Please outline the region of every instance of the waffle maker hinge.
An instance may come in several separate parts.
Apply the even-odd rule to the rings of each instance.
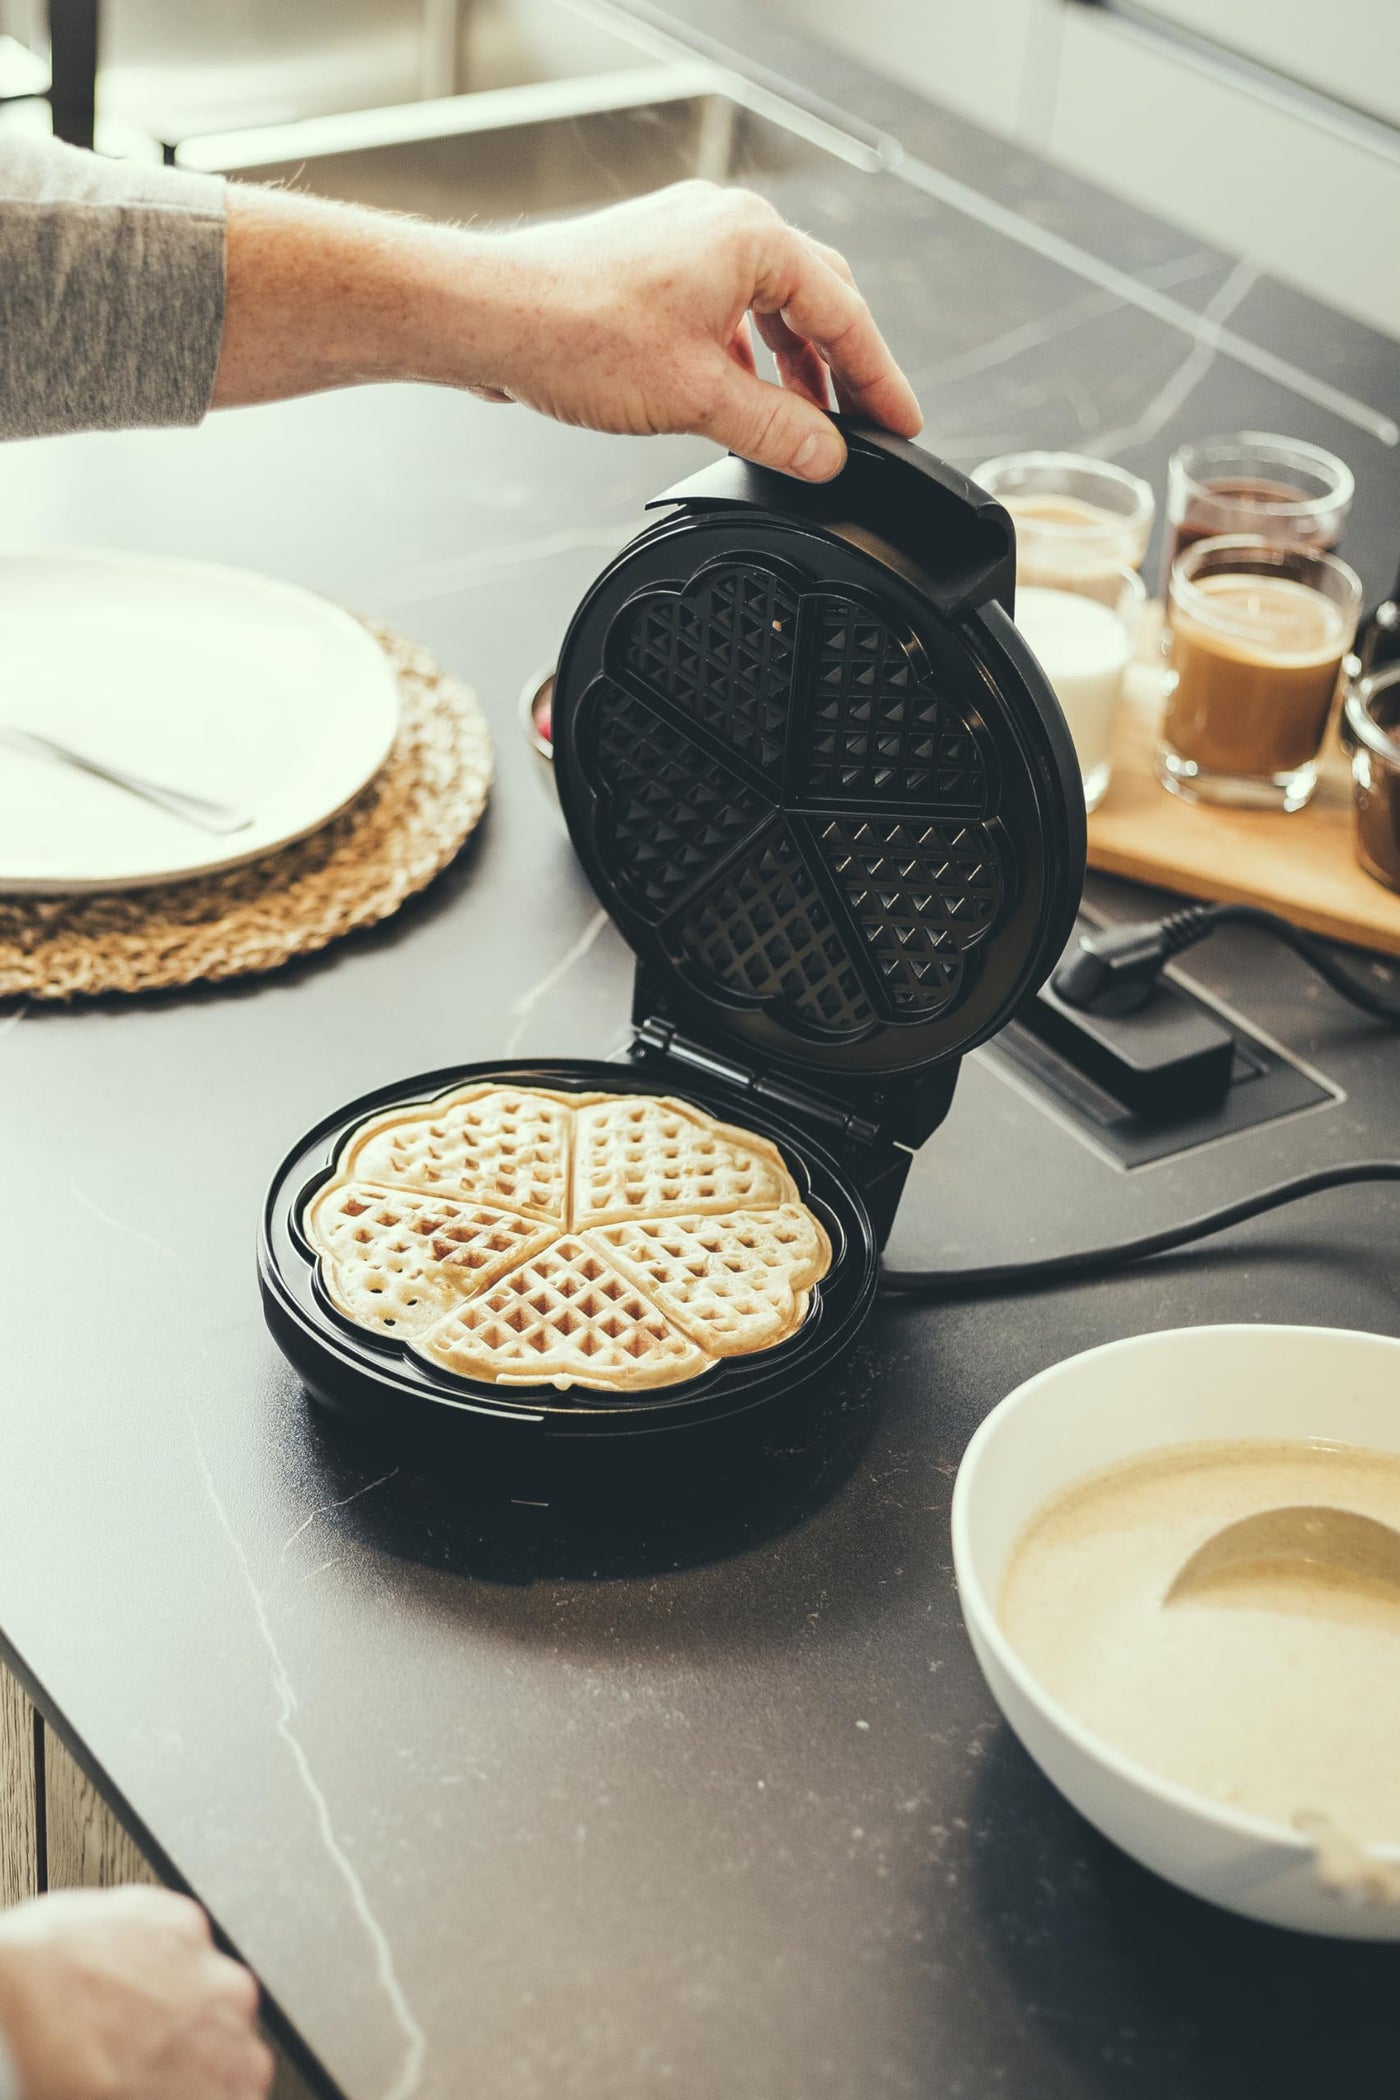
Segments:
[[[950,1106],[961,1061],[956,1058],[906,1075],[861,1080],[842,1078],[840,1096],[813,1088],[803,1079],[781,1070],[760,1071],[684,1035],[665,1013],[641,966],[636,972],[630,1060],[645,1068],[681,1067],[674,1086],[684,1093],[684,1074],[699,1074],[713,1086],[771,1106],[812,1133],[813,1138],[840,1160],[861,1193],[881,1249],[891,1232],[913,1154],[942,1122]],[[735,1119],[743,1120],[743,1100],[735,1103]]]

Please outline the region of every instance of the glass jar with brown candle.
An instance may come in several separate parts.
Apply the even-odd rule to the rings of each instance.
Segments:
[[[1356,854],[1362,868],[1387,887],[1400,893],[1400,666],[1398,662],[1357,681],[1348,694],[1344,712],[1351,743]]]
[[[1198,539],[1251,533],[1274,543],[1332,550],[1339,544],[1354,492],[1353,474],[1343,461],[1316,445],[1268,433],[1246,432],[1203,439],[1179,447],[1169,460],[1163,569],[1164,590],[1177,556]]]
[[[1343,658],[1352,644],[1361,602],[1361,584],[1353,569],[1334,556],[1301,547],[1275,546],[1256,536],[1224,536],[1195,542],[1179,556],[1171,572],[1167,610],[1170,680],[1156,766],[1162,785],[1189,800],[1289,811],[1304,807],[1316,787],[1318,757]]]

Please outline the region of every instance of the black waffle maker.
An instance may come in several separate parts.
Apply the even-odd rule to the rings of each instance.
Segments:
[[[879,1262],[912,1156],[947,1114],[962,1055],[992,1036],[1038,988],[1068,940],[1080,894],[1085,848],[1083,791],[1071,740],[1049,684],[1013,626],[1014,530],[1004,509],[962,476],[912,444],[844,421],[849,462],[835,482],[811,487],[730,456],[670,490],[649,507],[662,512],[608,565],[581,602],[564,641],[553,692],[554,771],[567,823],[588,877],[637,957],[630,1060],[473,1064],[403,1079],[336,1110],[293,1147],[268,1195],[259,1250],[262,1296],[272,1334],[315,1398],[366,1421],[403,1450],[446,1438],[520,1497],[549,1497],[602,1462],[695,1460],[821,1401],[823,1373],[851,1347],[874,1302]],[[649,1394],[506,1388],[451,1375],[343,1319],[322,1289],[299,1221],[350,1132],[368,1116],[478,1081],[675,1095],[776,1141],[831,1238],[835,1257],[802,1328],[785,1343]]]

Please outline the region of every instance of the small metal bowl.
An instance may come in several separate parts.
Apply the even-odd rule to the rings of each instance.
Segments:
[[[1400,662],[1354,681],[1347,693],[1343,710],[1344,742],[1351,758],[1356,854],[1362,868],[1385,887],[1400,893]]]
[[[553,808],[558,811],[553,765],[553,745],[550,736],[541,728],[539,718],[541,711],[552,703],[555,666],[551,665],[532,674],[523,687],[518,702],[518,718],[522,734],[534,757],[531,770],[544,789]]]

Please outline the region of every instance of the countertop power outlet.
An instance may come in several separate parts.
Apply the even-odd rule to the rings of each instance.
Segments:
[[[1230,1088],[1236,1043],[1230,1029],[1205,1006],[1167,980],[1156,984],[1142,1009],[1128,1015],[1105,1015],[1071,1008],[1047,984],[1017,1018],[1022,1026],[1141,1118],[1157,1122],[1173,1121],[1208,1110],[1223,1101]]]
[[[1337,1090],[1181,984],[1163,976],[1140,1011],[1111,1017],[1070,1008],[1046,985],[982,1055],[1007,1062],[1127,1167],[1138,1166],[1337,1098]]]

